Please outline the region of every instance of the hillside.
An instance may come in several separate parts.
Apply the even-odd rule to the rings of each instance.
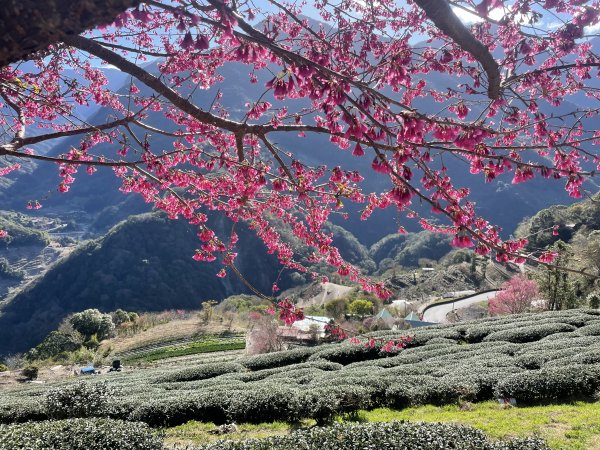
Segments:
[[[519,237],[528,237],[530,249],[547,247],[559,240],[570,242],[578,233],[588,234],[594,230],[600,230],[600,192],[587,199],[570,205],[555,205],[540,211],[518,225],[515,235]],[[558,234],[554,236],[552,228],[556,225]]]
[[[598,354],[600,346],[600,313],[596,310],[569,310],[485,319],[463,324],[427,327],[406,332],[376,332],[365,335],[362,339],[375,339],[374,345],[332,344],[248,357],[218,355],[208,362],[205,356],[150,368],[105,375],[98,379],[88,379],[79,390],[88,388],[88,395],[105,388],[99,381],[105,381],[110,387],[110,401],[96,408],[92,414],[143,422],[154,427],[172,427],[190,421],[221,423],[232,421],[239,423],[290,422],[311,419],[323,425],[333,418],[379,407],[388,407],[398,410],[420,405],[446,405],[469,402],[479,403],[498,398],[514,398],[518,406],[545,404],[558,404],[580,400],[592,401],[600,385],[600,368]],[[49,388],[37,385],[5,392],[0,401],[0,423],[45,420],[55,408],[42,400]],[[407,334],[411,337],[405,350],[384,351],[384,345]],[[56,386],[66,393],[76,384],[64,382]],[[584,435],[583,439],[597,439],[598,432]],[[547,448],[512,445],[516,448]],[[75,411],[65,417],[78,416]]]
[[[215,276],[220,267],[217,261],[213,264],[195,262],[192,257],[199,244],[195,228],[182,221],[171,221],[159,212],[130,217],[101,238],[83,243],[64,260],[48,269],[46,274],[23,291],[12,295],[0,304],[0,354],[24,351],[40,342],[67,314],[89,308],[113,311],[119,308],[138,312],[171,309],[197,309],[203,300],[214,299],[219,301],[231,295],[248,292],[248,287],[232,273],[222,279]],[[381,275],[401,296],[417,297],[452,290],[472,289],[481,285],[481,275],[472,274],[469,264],[461,268],[460,263],[466,259],[446,256],[451,249],[447,237],[425,232],[388,236],[368,249],[352,233],[336,225],[327,224],[326,229],[334,235],[334,241],[344,258],[360,267],[365,274]],[[300,274],[284,270],[279,276],[281,268],[274,255],[267,255],[262,243],[242,225],[236,229],[241,241],[237,249],[237,266],[251,284],[268,295],[275,280],[281,290],[313,281]],[[300,260],[309,266],[309,253],[286,227],[278,226],[283,238],[297,250]],[[432,263],[445,256],[445,263],[434,274],[426,274],[417,281],[410,270],[419,266],[421,262]],[[231,224],[214,216],[211,221],[220,236],[226,239],[231,230]],[[312,268],[326,274],[337,284],[346,282],[329,268],[322,265]],[[36,230],[32,236],[46,236]],[[314,304],[307,296],[305,304]],[[19,234],[15,232],[15,239],[22,239]],[[20,213],[9,213],[16,217]]]
[[[160,214],[155,213],[133,217],[113,229],[103,238],[83,244],[67,258],[56,265],[42,278],[22,292],[5,302],[0,310],[0,354],[24,351],[40,342],[50,330],[54,329],[67,314],[93,307],[109,312],[119,308],[138,311],[160,311],[173,308],[198,309],[202,300],[221,299],[233,294],[245,292],[246,288],[238,278],[232,275],[222,279],[215,276],[220,267],[216,264],[198,263],[192,259],[194,250],[199,245],[195,229],[184,222],[170,220]],[[280,269],[275,257],[266,254],[261,243],[244,229],[238,227],[238,232],[245,240],[245,245],[239,249],[238,267],[251,284],[268,293]],[[230,231],[225,223],[215,223],[223,235]],[[281,283],[285,288],[290,281],[284,273]]]

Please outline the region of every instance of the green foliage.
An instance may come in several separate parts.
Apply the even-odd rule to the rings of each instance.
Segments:
[[[190,420],[252,422],[279,420],[293,422],[310,418],[322,424],[363,409],[390,405],[399,408],[424,404],[443,405],[465,401],[486,401],[499,395],[516,397],[520,402],[540,402],[569,400],[575,397],[591,398],[600,386],[600,335],[590,333],[600,322],[600,316],[596,310],[566,310],[562,311],[489,318],[462,324],[428,327],[409,331],[412,337],[409,347],[399,352],[387,353],[380,351],[384,342],[402,337],[402,331],[382,331],[367,334],[378,341],[373,345],[343,343],[302,348],[251,357],[232,355],[214,356],[209,364],[202,355],[178,361],[176,367],[161,365],[155,368],[108,375],[106,380],[118,390],[108,410],[101,413],[111,417],[145,422],[154,426],[177,425]],[[32,385],[29,391],[15,392],[0,398],[0,422],[44,419],[50,412],[41,400],[42,387]]]
[[[547,305],[548,309],[552,310],[571,309],[577,307],[577,302],[574,281],[569,273],[558,269],[558,267],[570,267],[572,264],[572,259],[573,255],[572,250],[567,244],[560,240],[553,244],[550,249],[558,254],[553,266],[546,267],[538,276],[540,288],[540,292],[547,301]]]
[[[0,246],[4,247],[9,245],[12,246],[30,246],[28,245],[47,246],[49,242],[49,238],[47,233],[36,229],[31,217],[20,213],[16,213],[5,211],[0,212],[0,229],[4,230],[8,232],[8,236],[0,241]]]
[[[103,449],[138,450],[163,450],[162,438],[150,430],[146,424],[104,419],[70,419],[58,421],[52,421],[14,425],[0,425],[0,447],[4,450],[80,450]]]
[[[503,341],[519,343],[536,341],[542,338],[556,333],[573,331],[577,328],[571,325],[560,323],[553,323],[545,324],[541,324],[505,330],[491,333],[484,338],[484,341]]]
[[[127,312],[119,308],[115,311],[111,313],[111,317],[113,322],[115,326],[118,326],[126,322],[132,322],[131,318],[130,313]]]
[[[91,341],[93,336],[95,335],[96,341],[105,339],[109,337],[113,334],[115,327],[110,314],[103,314],[97,309],[86,309],[88,310],[73,314],[70,319],[70,322],[74,329],[83,335],[86,339],[86,341]]]
[[[373,313],[373,303],[367,300],[358,299],[353,301],[348,305],[348,309],[349,313],[353,315],[357,315],[363,317],[369,315]]]
[[[79,382],[68,386],[49,390],[45,397],[44,402],[48,416],[53,419],[100,417],[108,416],[111,405],[114,401],[115,389],[106,382],[94,383]]]
[[[39,369],[37,366],[33,365],[28,365],[22,369],[21,374],[28,379],[32,380],[37,378],[38,377]]]
[[[319,351],[320,347],[306,347],[292,350],[269,353],[246,358],[240,363],[247,368],[254,371],[258,370],[274,368],[303,362],[309,359],[309,357]]]
[[[157,399],[152,399],[136,407],[129,416],[129,420],[145,422],[151,426],[170,426],[177,425],[188,422],[190,420],[208,421],[216,423],[224,423],[227,419],[227,402],[222,392],[216,391],[209,391],[207,392],[189,394],[181,398],[173,398],[173,397]]]
[[[589,293],[586,299],[587,305],[591,308],[595,309],[599,309],[600,307],[600,292],[596,291]]]
[[[7,366],[4,364],[0,363],[0,372],[5,372],[9,370],[8,366]]]
[[[42,360],[55,357],[62,353],[75,351],[79,349],[83,342],[81,334],[77,332],[68,333],[59,331],[53,331],[37,346],[27,353],[26,358],[31,361],[36,360]]]
[[[25,272],[22,270],[15,269],[11,267],[7,259],[5,258],[0,258],[0,276],[6,279],[15,280],[22,280],[25,276]]]
[[[381,356],[380,351],[381,344],[372,348],[368,346],[360,345],[356,345],[348,343],[341,344],[334,344],[328,347],[324,348],[310,356],[309,361],[324,359],[331,362],[339,363],[345,365],[355,362],[379,358]]]
[[[578,365],[574,364],[561,367],[554,367],[544,368],[540,370],[513,374],[498,383],[495,390],[498,397],[512,397],[521,402],[530,403],[545,401],[570,400],[582,397],[589,397],[600,387],[600,366]]]
[[[196,450],[261,450],[282,449],[327,450],[395,449],[410,450],[443,450],[458,449],[467,450],[471,449],[490,450],[549,450],[542,440],[538,439],[495,441],[488,439],[483,432],[467,426],[459,425],[417,423],[405,422],[392,422],[387,423],[353,424],[338,424],[325,428],[314,428],[297,431],[287,436],[277,436],[261,440],[231,441],[220,441],[200,447]]]
[[[266,304],[265,300],[255,296],[249,295],[235,295],[227,298],[222,301],[217,307],[220,311],[224,312],[228,312],[243,313],[250,311],[253,307],[262,305]]]
[[[158,383],[182,382],[206,379],[229,373],[239,372],[245,370],[242,365],[235,363],[227,363],[221,364],[218,363],[214,364],[205,364],[195,367],[174,371],[160,377],[155,381]]]
[[[346,299],[342,298],[338,298],[330,301],[325,304],[325,310],[327,315],[335,319],[339,319],[343,318],[346,312],[348,307],[348,303]]]

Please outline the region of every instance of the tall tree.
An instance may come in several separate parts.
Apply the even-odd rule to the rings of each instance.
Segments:
[[[217,274],[235,271],[235,229],[229,239],[220,239],[206,224],[206,212],[217,210],[236,221],[246,221],[286,268],[307,271],[271,224],[274,217],[290,225],[295,235],[315,251],[311,258],[337,267],[338,272],[383,297],[390,295],[382,284],[373,283],[340,257],[323,225],[333,212],[345,209],[344,202],[360,204],[364,220],[378,208],[394,208],[419,222],[424,229],[449,234],[455,247],[474,247],[479,255],[494,253],[499,261],[551,263],[555,253],[523,254],[526,239],[502,240],[498,228],[479,216],[466,188],[454,184],[445,164],[447,157],[465,161],[467,170],[491,183],[501,173],[512,173],[515,185],[537,176],[563,180],[570,195],[579,198],[584,177],[594,174],[600,135],[593,125],[598,113],[596,78],[600,61],[594,50],[600,3],[575,0],[480,0],[415,0],[411,2],[316,1],[305,10],[321,22],[306,18],[300,5],[269,0],[262,11],[247,2],[212,0],[145,1],[132,10],[118,14],[110,26],[99,26],[81,36],[76,33],[89,24],[101,24],[131,2],[114,0],[107,9],[90,12],[96,1],[73,2],[83,13],[72,27],[63,28],[64,2],[50,2],[58,20],[44,22],[42,33],[31,45],[20,35],[4,46],[5,61],[14,61],[20,39],[23,43],[20,55],[45,48],[44,43],[62,42],[47,48],[34,65],[14,64],[0,70],[1,155],[6,158],[2,176],[19,169],[19,160],[31,159],[59,164],[59,192],[67,192],[80,169],[112,168],[122,182],[122,191],[135,192],[173,217],[182,216],[198,227],[201,244],[194,258],[211,262],[219,256],[226,267]],[[346,165],[314,166],[289,138],[284,145],[276,143],[286,134],[326,136],[341,152],[350,150],[356,158],[372,158],[372,173],[360,173]],[[249,84],[256,84],[256,94],[241,111],[231,111],[221,90],[210,100],[196,92],[220,85],[220,69],[235,64],[246,66]],[[80,144],[55,157],[38,153],[34,145],[67,136],[81,136]],[[110,64],[129,76],[128,92],[110,90],[100,63]],[[46,8],[38,2],[14,2],[2,20],[17,27],[30,16],[13,13],[18,6],[40,14]],[[91,123],[76,114],[82,106],[99,105],[112,111],[101,123]],[[360,187],[365,176],[387,177],[389,187],[383,192],[367,192]],[[435,220],[412,204],[428,205],[437,216]],[[157,134],[172,139],[168,148],[155,143]],[[346,162],[340,152],[330,159]]]

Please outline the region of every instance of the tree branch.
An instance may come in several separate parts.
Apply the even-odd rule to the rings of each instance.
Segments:
[[[488,97],[491,99],[498,99],[500,95],[500,73],[498,65],[489,51],[482,43],[477,40],[454,13],[446,0],[413,0],[425,13],[430,20],[443,32],[457,43],[461,48],[469,53],[483,66],[488,78]]]
[[[234,133],[242,130],[246,127],[241,123],[221,118],[202,110],[186,99],[182,97],[166,85],[157,77],[119,55],[107,49],[100,44],[90,39],[80,36],[66,36],[63,40],[65,44],[79,49],[93,55],[131,75],[150,88],[168,100],[177,108],[193,117],[204,124],[211,125],[227,130]]]

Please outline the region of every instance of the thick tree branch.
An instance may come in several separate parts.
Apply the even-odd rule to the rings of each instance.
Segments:
[[[483,67],[488,77],[488,97],[491,99],[497,99],[500,95],[500,73],[498,65],[489,51],[482,43],[477,40],[454,13],[446,0],[413,0],[425,13],[430,20],[443,32],[452,39],[464,50],[471,54],[474,58],[478,60]]]
[[[176,107],[204,124],[211,125],[234,133],[242,130],[245,126],[241,123],[221,118],[199,108],[186,99],[182,97],[156,77],[134,63],[107,49],[100,44],[90,39],[80,36],[66,36],[63,41],[66,44],[79,49],[93,55],[131,75],[147,86],[168,100]]]
[[[113,21],[116,16],[128,8],[137,6],[142,1],[138,0],[26,0],[3,0],[0,10],[0,28],[2,32],[0,39],[0,68],[23,59],[34,53],[44,50],[50,45],[62,41],[66,35],[75,35],[95,26],[107,24]]]

